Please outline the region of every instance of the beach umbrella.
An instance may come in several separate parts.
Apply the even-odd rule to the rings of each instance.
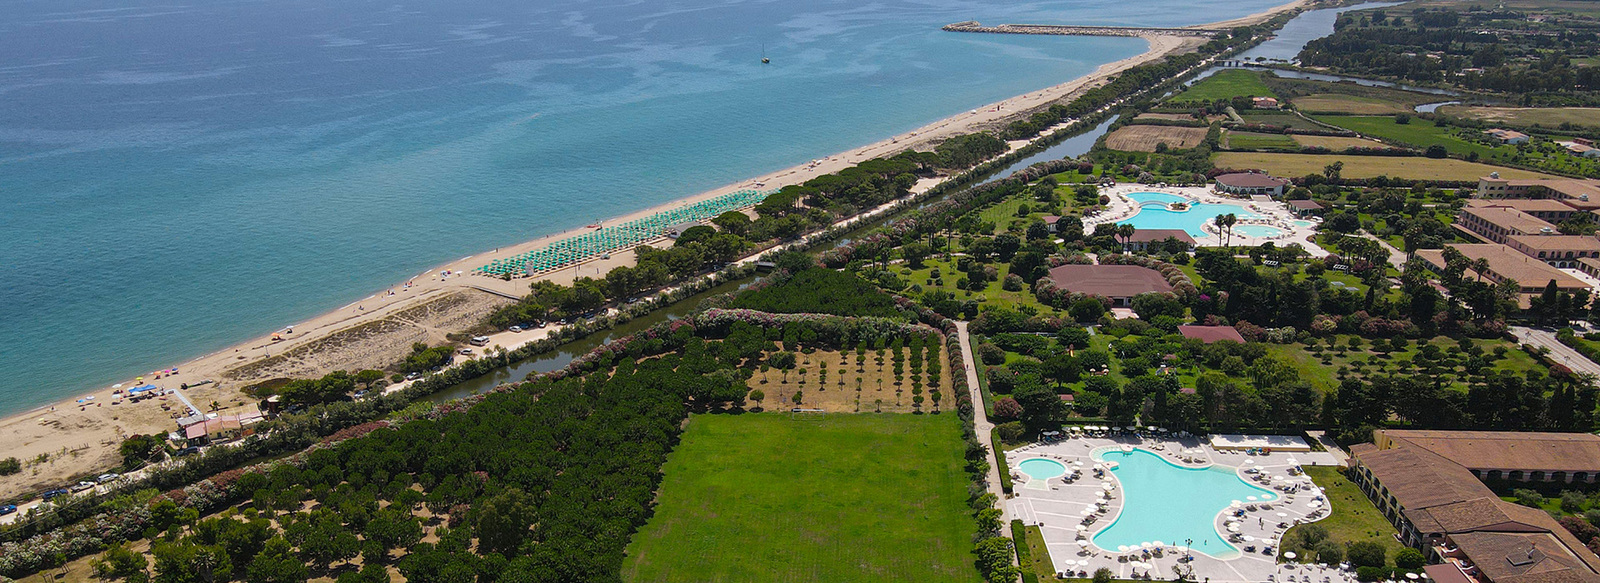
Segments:
[[[1249,501],[1253,502],[1258,500],[1258,498],[1259,497],[1251,495],[1253,496],[1247,496],[1246,500]]]
[[[1110,491],[1114,489],[1114,484],[1109,481],[1106,481],[1101,484],[1104,491]]]
[[[1240,532],[1240,526],[1236,523],[1227,525],[1227,529],[1231,532]]]
[[[1089,541],[1085,539],[1079,539],[1077,542],[1080,547],[1084,547],[1085,548],[1089,546]]]
[[[1080,513],[1081,515],[1086,516],[1092,515],[1095,511],[1091,508],[1084,508]]]
[[[1242,539],[1246,542],[1252,542],[1256,539],[1253,536],[1249,535],[1243,535]]]

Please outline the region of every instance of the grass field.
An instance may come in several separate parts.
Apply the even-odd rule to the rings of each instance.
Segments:
[[[1362,138],[1331,136],[1293,135],[1293,139],[1297,144],[1307,147],[1322,147],[1337,152],[1353,147],[1384,147],[1387,145],[1371,140]]]
[[[1149,112],[1138,115],[1134,120],[1157,120],[1180,121],[1198,121],[1192,115],[1185,113],[1162,113]]]
[[[1425,120],[1414,120],[1406,124],[1395,123],[1395,118],[1388,116],[1315,116],[1320,121],[1353,130],[1365,135],[1377,137],[1423,149],[1433,145],[1442,145],[1453,154],[1464,155],[1475,152],[1482,157],[1487,157],[1502,149],[1467,140],[1451,133],[1448,127],[1438,127]]]
[[[1381,98],[1344,94],[1324,93],[1294,98],[1292,102],[1296,108],[1303,112],[1374,115],[1405,113],[1412,111],[1411,107]]]
[[[959,421],[955,415],[851,415],[795,416],[779,413],[733,415],[699,415],[692,417],[680,443],[668,456],[654,517],[633,537],[622,567],[622,579],[634,582],[778,581],[783,582],[975,582],[980,579],[972,564],[971,541],[975,526],[965,502],[967,482]]]
[[[1106,147],[1114,150],[1142,152],[1156,152],[1158,144],[1165,143],[1171,149],[1185,149],[1194,147],[1203,142],[1208,132],[1208,128],[1183,127],[1179,126],[1129,125],[1117,129],[1106,137]]]
[[[1370,502],[1358,487],[1333,467],[1305,467],[1307,474],[1320,486],[1326,489],[1326,495],[1331,505],[1332,513],[1322,520],[1312,523],[1327,529],[1332,540],[1343,545],[1354,542],[1367,541],[1375,542],[1385,547],[1387,560],[1392,564],[1393,557],[1403,546],[1393,538],[1397,531]],[[1295,540],[1294,531],[1306,527],[1302,525],[1291,528],[1284,536],[1283,540]],[[1303,549],[1283,549],[1294,550],[1303,557],[1309,554]]]
[[[1259,73],[1238,69],[1230,69],[1220,71],[1200,81],[1174,97],[1170,101],[1175,103],[1197,101],[1208,102],[1242,96],[1246,97],[1255,96],[1277,96],[1262,81]]]
[[[1244,150],[1283,149],[1294,150],[1298,149],[1298,145],[1294,139],[1289,136],[1281,134],[1271,134],[1244,132],[1230,132],[1226,134],[1226,145],[1227,149]]]
[[[1600,126],[1600,108],[1514,108],[1450,105],[1438,108],[1439,113],[1451,116],[1472,118],[1518,126],[1527,126],[1535,124],[1552,127],[1567,123],[1588,126]]]
[[[1247,169],[1260,169],[1277,176],[1296,177],[1322,173],[1325,166],[1340,160],[1344,164],[1341,175],[1346,178],[1369,178],[1381,175],[1395,178],[1470,181],[1493,172],[1499,172],[1502,177],[1515,179],[1530,178],[1554,178],[1547,174],[1450,159],[1434,159],[1419,157],[1395,157],[1326,155],[1281,153],[1227,153],[1216,154],[1212,160],[1218,168]]]

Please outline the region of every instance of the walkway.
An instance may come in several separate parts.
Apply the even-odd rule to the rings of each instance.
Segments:
[[[967,322],[958,321],[956,324],[962,349],[964,366],[973,406],[973,421],[978,440],[990,454],[990,461],[988,475],[986,479],[989,492],[994,494],[1000,501],[998,505],[1002,512],[1002,521],[1008,526],[1002,527],[1002,534],[1009,538],[1010,534],[1009,522],[1012,517],[1004,501],[1007,497],[1001,488],[998,460],[991,446],[991,436],[994,425],[988,421],[985,411],[970,339]]]
[[[1558,342],[1553,331],[1517,326],[1511,326],[1510,331],[1520,342],[1549,349],[1549,355],[1553,360],[1562,364],[1576,372],[1600,375],[1600,365],[1590,360],[1572,348]]]

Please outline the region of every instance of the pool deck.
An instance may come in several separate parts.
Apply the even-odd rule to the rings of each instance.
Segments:
[[[1080,546],[1078,526],[1088,521],[1082,537],[1092,542],[1095,535],[1115,522],[1124,501],[1115,472],[1107,472],[1115,484],[1105,511],[1085,517],[1084,512],[1095,508],[1098,494],[1104,490],[1100,479],[1094,478],[1092,453],[1100,448],[1130,445],[1159,455],[1180,467],[1205,467],[1209,464],[1233,469],[1243,480],[1263,487],[1274,488],[1254,480],[1244,470],[1258,468],[1285,476],[1293,458],[1302,466],[1339,464],[1337,457],[1327,452],[1260,454],[1214,450],[1196,438],[1120,436],[1071,438],[1048,444],[1032,444],[1006,453],[1008,464],[1017,483],[1012,496],[1006,502],[1010,516],[1041,528],[1050,557],[1058,572],[1085,572],[1085,577],[1101,567],[1110,568],[1117,578],[1130,578],[1135,570],[1128,561],[1134,553]],[[1290,525],[1316,520],[1309,516],[1316,510],[1309,506],[1320,494],[1304,474],[1271,485],[1299,485],[1299,492],[1280,494],[1283,499],[1268,503],[1271,509],[1248,510],[1239,522],[1240,534],[1253,537],[1258,550],[1222,560],[1202,553],[1205,549],[1195,549],[1187,568],[1192,568],[1191,581],[1230,582],[1286,582],[1291,575],[1295,581],[1342,583],[1353,580],[1353,574],[1314,565],[1278,564],[1276,556],[1260,554],[1263,540],[1274,545]],[[1058,477],[1041,486],[1016,469],[1017,463],[1036,456],[1056,460],[1071,468],[1082,467],[1082,477],[1072,483]],[[1175,579],[1174,567],[1179,565],[1180,552],[1166,552],[1154,558],[1133,558],[1155,564],[1150,576],[1157,579]],[[1228,533],[1224,526],[1227,513],[1220,508],[1213,525],[1219,533]],[[1183,450],[1197,448],[1201,453],[1186,456],[1204,460],[1198,463],[1183,462]],[[1325,511],[1329,502],[1323,499],[1321,509]],[[1183,541],[1163,541],[1180,546]]]
[[[1282,235],[1267,237],[1245,236],[1235,231],[1228,241],[1233,245],[1256,246],[1270,241],[1282,246],[1291,243],[1299,244],[1315,257],[1323,257],[1330,254],[1310,240],[1316,234],[1314,226],[1295,225],[1297,219],[1281,201],[1263,204],[1248,199],[1225,195],[1204,187],[1183,187],[1136,184],[1121,184],[1100,191],[1112,200],[1104,212],[1083,219],[1086,229],[1091,231],[1096,224],[1121,222],[1139,213],[1140,206],[1138,202],[1128,198],[1128,194],[1152,192],[1181,196],[1199,203],[1242,205],[1263,217],[1256,219],[1241,219],[1234,229],[1246,225],[1258,225],[1275,227],[1283,231]],[[1205,223],[1206,235],[1194,237],[1199,246],[1222,246],[1224,238],[1211,221]]]

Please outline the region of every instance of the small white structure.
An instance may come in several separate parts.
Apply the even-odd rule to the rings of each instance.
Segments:
[[[1311,452],[1311,446],[1303,439],[1297,436],[1270,435],[1219,434],[1211,436],[1210,443],[1211,447],[1218,450],[1234,450],[1269,449],[1274,452]]]

